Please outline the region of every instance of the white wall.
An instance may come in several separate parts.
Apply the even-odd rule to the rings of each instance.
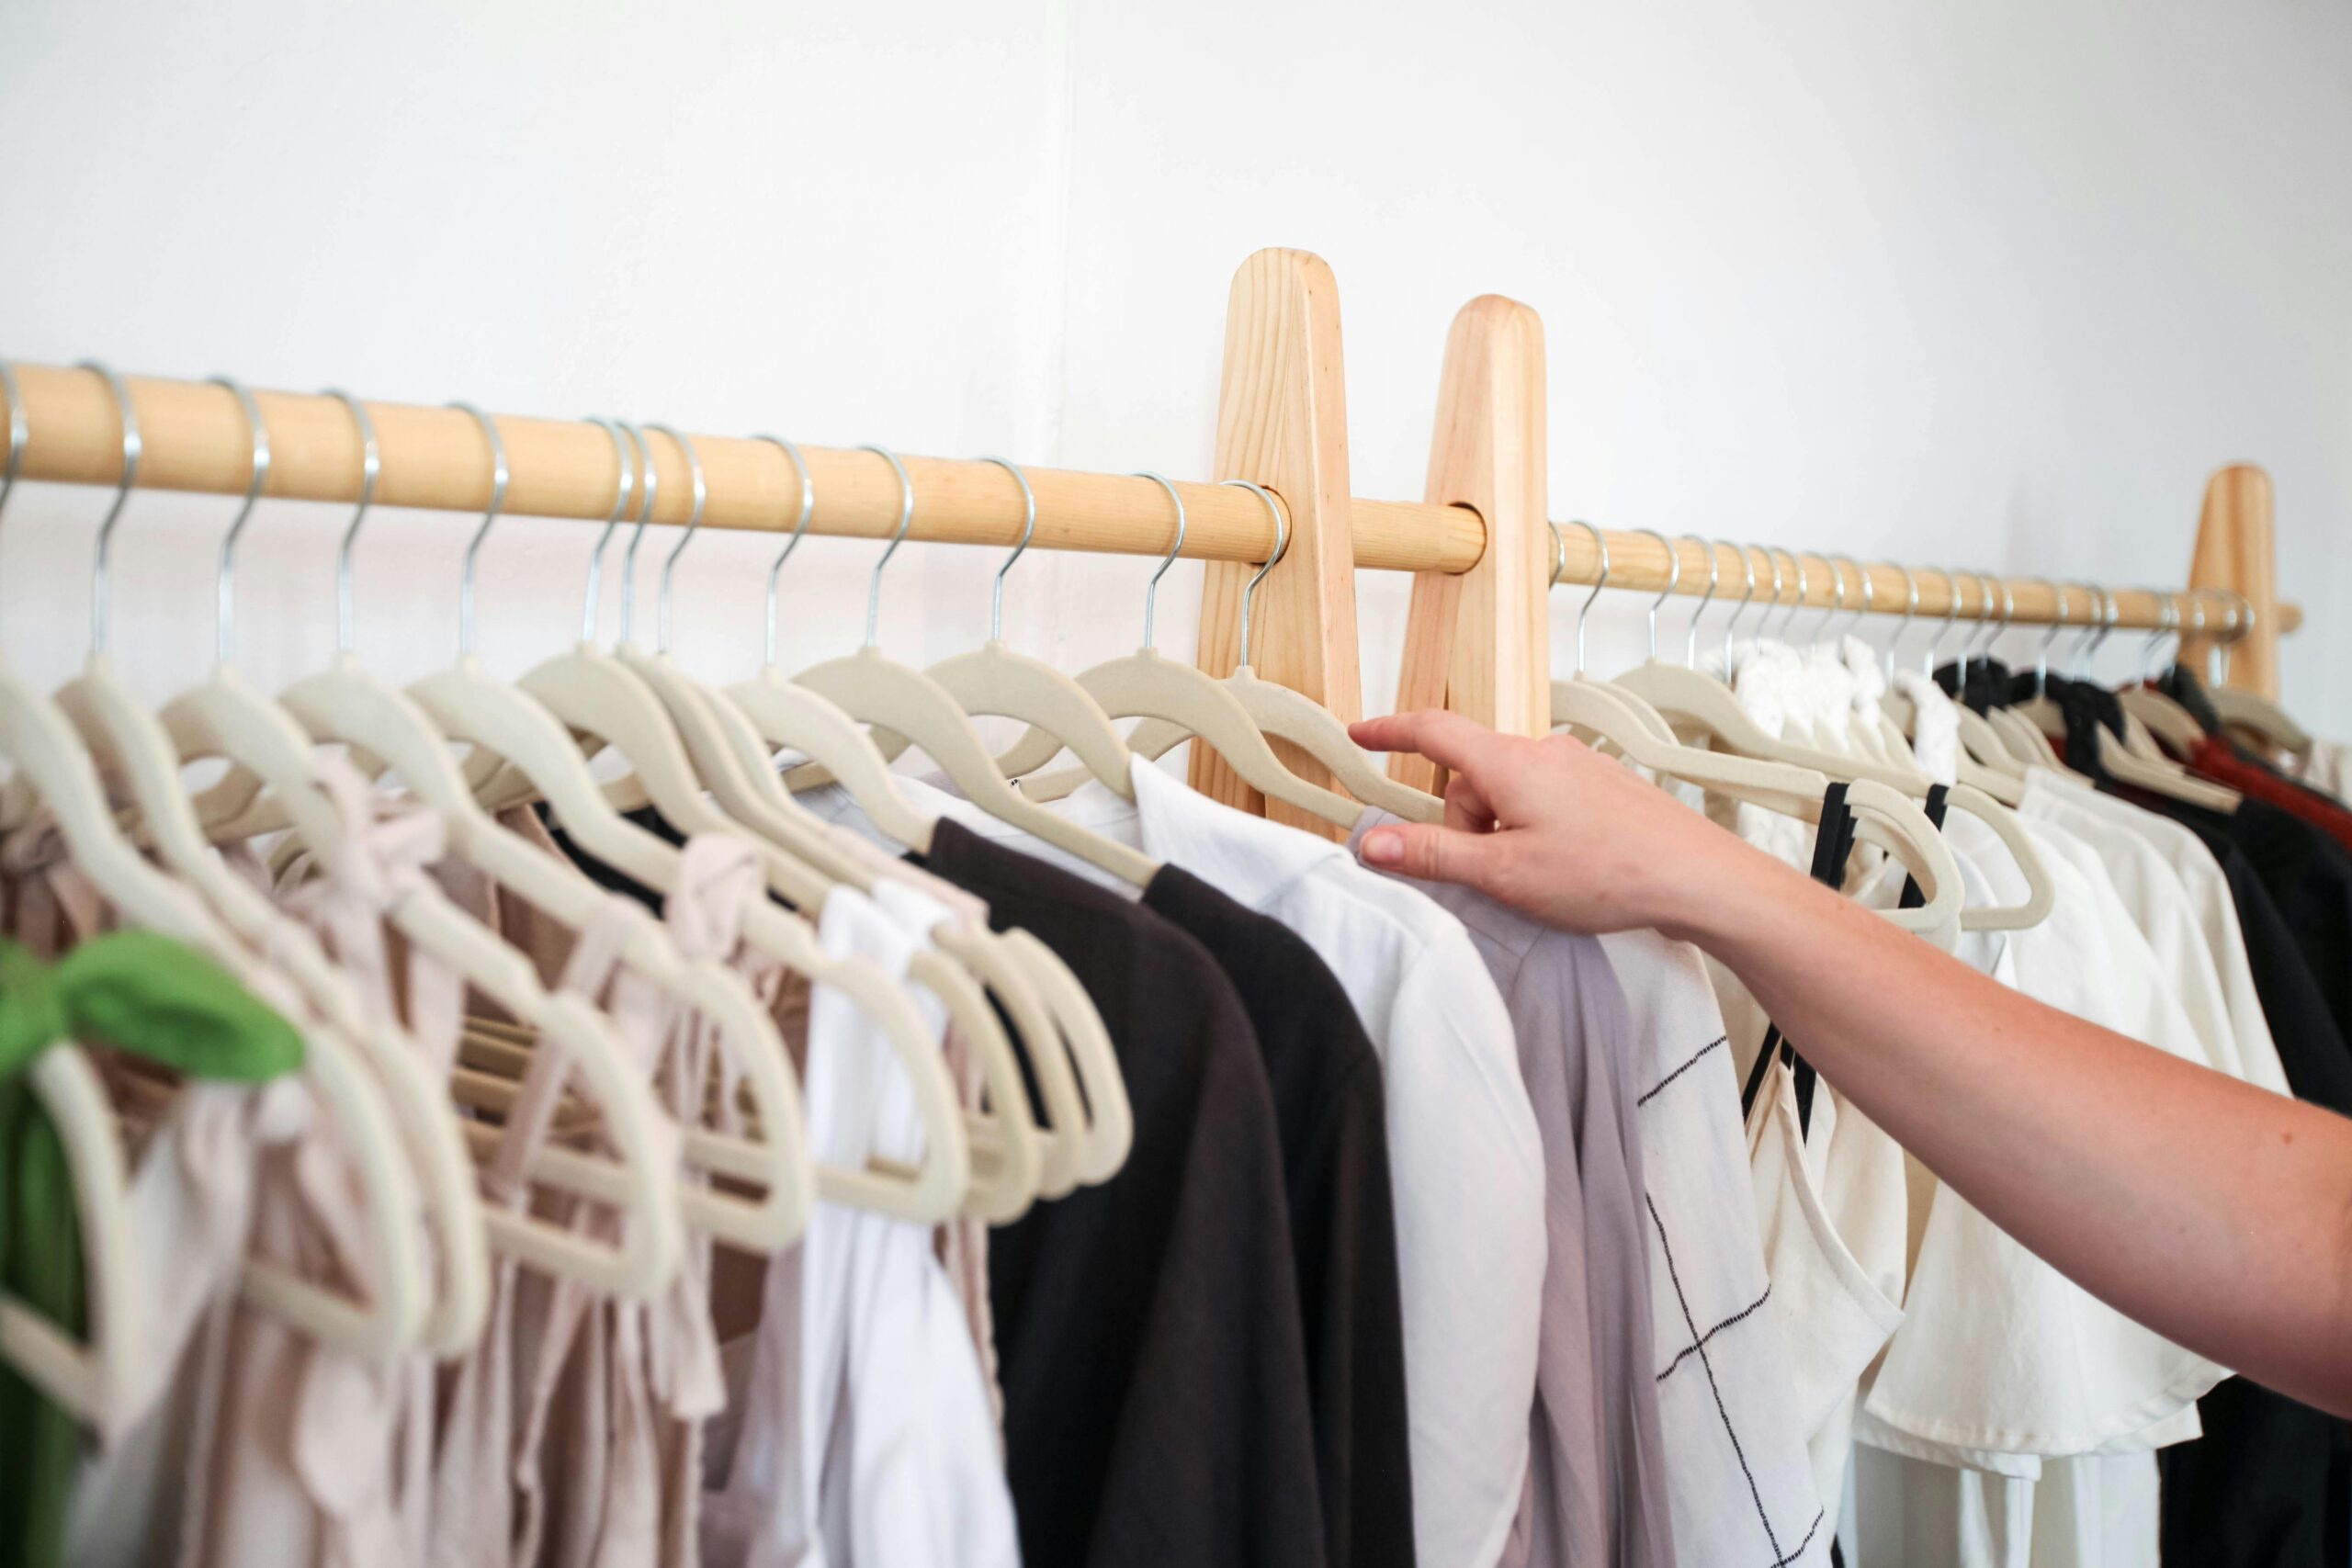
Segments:
[[[2352,556],[2336,545],[2352,497],[2352,10],[2330,0],[1738,4],[1114,5],[428,4],[6,0],[0,17],[0,354],[420,400],[468,398],[495,410],[666,419],[685,428],[1205,477],[1228,274],[1250,249],[1275,243],[1318,250],[1342,285],[1356,493],[1418,496],[1444,330],[1462,300],[1491,289],[1534,304],[1549,330],[1554,515],[2119,582],[2180,579],[2207,471],[2252,458],[2278,481],[2281,582],[2312,617],[2286,657],[2290,703],[2320,728],[2352,732]],[[210,558],[231,502],[141,496],[119,534],[118,650],[140,687],[163,697],[210,656]],[[43,682],[79,661],[96,491],[24,486],[0,538],[0,649]],[[452,652],[461,516],[382,513],[362,548],[360,646],[392,674],[424,673]],[[242,661],[266,681],[317,665],[331,647],[333,510],[269,502],[246,536]],[[492,536],[482,584],[484,653],[510,674],[571,636],[589,528],[522,519]],[[1075,668],[1135,641],[1140,564],[1038,557],[1012,576],[1008,636]],[[680,653],[704,674],[731,677],[755,660],[762,540],[710,535],[685,559]],[[905,552],[888,581],[884,646],[918,662],[970,644],[985,629],[987,560],[940,547]],[[786,575],[787,663],[844,649],[856,637],[870,545],[815,541]],[[1363,575],[1367,710],[1392,694],[1403,582]],[[1639,604],[1610,604],[1596,665],[1634,658]],[[1172,572],[1168,646],[1188,646],[1199,568]]]

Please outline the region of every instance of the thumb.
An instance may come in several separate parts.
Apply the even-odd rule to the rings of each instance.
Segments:
[[[1365,863],[1379,869],[1422,880],[1453,883],[1482,888],[1499,867],[1501,856],[1494,836],[1436,825],[1404,824],[1381,826],[1365,835],[1360,850]]]

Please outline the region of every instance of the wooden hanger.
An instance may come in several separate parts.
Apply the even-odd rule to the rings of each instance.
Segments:
[[[1095,666],[1079,677],[1079,682],[1112,717],[1158,719],[1216,750],[1242,780],[1266,796],[1339,827],[1351,828],[1362,816],[1360,805],[1297,777],[1277,758],[1248,711],[1229,690],[1197,668],[1159,655],[1153,638],[1153,607],[1159,581],[1182,550],[1186,521],[1182,500],[1172,485],[1159,474],[1145,474],[1166,491],[1176,512],[1175,541],[1147,585],[1145,641],[1138,652]],[[1005,765],[1018,769],[1047,743],[1024,737]],[[1059,798],[1075,782],[1066,778],[1022,793],[1041,799]],[[1286,530],[1269,561],[1249,581],[1252,590],[1281,556]],[[1243,663],[1247,665],[1248,597],[1243,600]],[[1037,762],[1051,759],[1047,750]]]
[[[608,802],[565,726],[605,725],[598,739],[635,742],[621,748],[669,813],[670,771],[690,772],[662,750],[663,720],[657,700],[623,670],[619,680],[560,669],[527,691],[490,679],[472,651],[472,561],[502,507],[508,471],[503,448],[492,421],[475,412],[491,448],[494,474],[490,509],[468,548],[460,615],[461,652],[455,669],[413,684],[412,694],[444,735],[480,747],[519,767],[582,849],[621,874],[665,894],[676,887],[679,851],[620,816]],[[875,965],[824,956],[807,926],[763,903],[745,912],[743,938],[755,950],[837,989],[884,1025],[908,1077],[929,1140],[922,1167],[912,1172],[817,1168],[818,1196],[926,1224],[938,1224],[958,1212],[969,1177],[967,1146],[936,1043],[904,995]],[[773,1021],[737,976],[714,963],[682,965],[681,997],[718,1024],[739,1055],[769,1128],[781,1116],[799,1122],[798,1096]],[[692,1127],[686,1130],[685,1152],[726,1172],[723,1152],[733,1140]],[[701,810],[686,808],[672,820],[683,832],[698,830]],[[792,1216],[774,1190],[768,1194],[769,1224]],[[696,1202],[689,1187],[681,1201]]]
[[[1236,670],[1220,683],[1238,700],[1248,718],[1263,736],[1294,743],[1325,769],[1353,800],[1412,822],[1433,823],[1443,820],[1443,801],[1435,795],[1392,779],[1351,738],[1345,725],[1325,708],[1298,692],[1258,677],[1250,660],[1250,606],[1258,584],[1287,551],[1288,519],[1272,493],[1251,480],[1227,479],[1221,484],[1250,490],[1267,507],[1276,525],[1277,543],[1273,557],[1243,585],[1240,658]],[[1146,718],[1128,739],[1138,755],[1153,761],[1189,736],[1182,728],[1161,718]]]
[[[795,677],[797,682],[827,698],[854,719],[899,735],[928,755],[975,807],[1137,887],[1145,886],[1159,870],[1159,863],[1136,850],[1046,810],[1013,788],[995,763],[969,717],[950,694],[926,674],[887,659],[876,645],[882,573],[911,525],[914,504],[913,484],[896,456],[880,447],[863,447],[885,459],[898,477],[902,496],[898,529],[876,564],[869,589],[865,641],[855,654],[815,665]],[[787,783],[801,787],[822,780],[787,775]]]

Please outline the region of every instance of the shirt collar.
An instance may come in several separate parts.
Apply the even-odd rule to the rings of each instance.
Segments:
[[[1260,910],[1287,886],[1322,866],[1334,863],[1355,863],[1348,849],[1317,835],[1243,812],[1214,800],[1137,757],[1132,775],[1143,851],[1156,859],[1180,866],[1246,906]]]

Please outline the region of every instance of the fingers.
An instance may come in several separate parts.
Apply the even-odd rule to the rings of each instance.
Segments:
[[[1406,825],[1379,827],[1365,836],[1361,849],[1366,863],[1421,880],[1456,883],[1485,888],[1502,869],[1501,837],[1430,825]]]
[[[1445,787],[1443,821],[1447,827],[1473,833],[1485,833],[1492,830],[1498,823],[1492,806],[1467,774],[1453,773]]]
[[[1364,720],[1351,726],[1350,734],[1356,743],[1371,750],[1417,752],[1456,773],[1476,772],[1502,741],[1496,732],[1464,716],[1439,709],[1424,709],[1410,713]]]

